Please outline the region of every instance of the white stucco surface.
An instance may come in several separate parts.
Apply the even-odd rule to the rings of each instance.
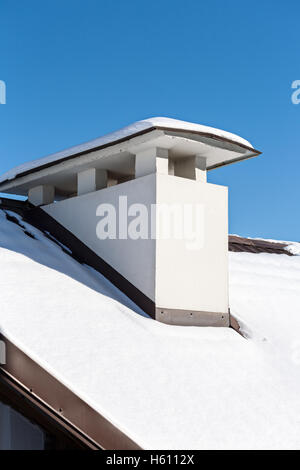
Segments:
[[[153,301],[160,308],[222,313],[228,313],[228,258],[227,254],[228,236],[228,213],[227,188],[179,177],[157,173],[135,179],[125,183],[88,194],[54,203],[43,208],[49,214],[70,231]],[[146,239],[131,239],[129,229],[133,213],[125,219],[124,228],[128,234],[128,239],[120,239],[119,222],[121,213],[124,218],[134,203],[143,204],[148,214]],[[116,238],[100,240],[96,233],[97,225],[106,212],[96,214],[100,204],[111,204],[117,217]],[[121,197],[127,196],[126,214],[119,206]],[[141,214],[138,206],[136,215]]]
[[[91,249],[151,299],[155,300],[155,240],[149,239],[142,239],[134,240],[130,238],[124,239],[119,237],[119,230],[120,226],[119,213],[126,215],[128,207],[136,203],[144,204],[151,214],[151,204],[155,204],[156,194],[156,182],[155,175],[150,175],[94,192],[54,203],[42,208],[76,236]],[[116,239],[99,239],[97,235],[97,225],[107,212],[103,206],[104,213],[97,215],[97,209],[101,204],[111,205],[116,215]],[[119,209],[119,197],[127,197],[125,211]],[[127,231],[128,226],[126,218],[124,227]],[[133,218],[128,217],[128,222]]]
[[[156,303],[158,307],[209,312],[228,313],[228,208],[227,187],[204,183],[183,178],[157,174],[157,200],[160,205],[176,209],[182,209],[182,218],[175,222],[172,237],[164,239],[163,234],[166,216],[163,212],[162,217],[158,216],[158,239],[156,245]],[[182,228],[182,233],[176,233],[176,229]]]
[[[29,202],[37,206],[43,205],[45,204],[49,204],[53,202],[55,197],[55,189],[53,186],[49,185],[41,185],[34,187],[29,190],[28,197]]]

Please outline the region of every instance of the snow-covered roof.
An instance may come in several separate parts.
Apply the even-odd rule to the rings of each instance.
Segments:
[[[299,448],[300,423],[299,419],[300,351],[299,335],[300,327],[300,257],[272,254],[230,253],[230,309],[241,323],[246,339],[230,328],[206,328],[170,326],[155,321],[145,316],[122,294],[100,275],[75,260],[36,229],[23,222],[24,228],[36,238],[28,237],[22,228],[7,219],[4,212],[0,210],[0,285],[1,291],[0,330],[10,340],[96,410],[117,426],[143,448],[160,449],[180,449]]]
[[[0,184],[36,170],[42,167],[53,165],[66,159],[92,150],[101,148],[133,137],[142,133],[148,132],[154,129],[166,129],[172,131],[195,133],[204,135],[235,143],[249,150],[254,150],[251,144],[246,140],[234,134],[222,130],[207,126],[164,117],[155,117],[135,122],[135,123],[121,129],[85,143],[80,144],[59,152],[18,166],[12,169],[0,176]],[[255,155],[260,152],[254,151]]]

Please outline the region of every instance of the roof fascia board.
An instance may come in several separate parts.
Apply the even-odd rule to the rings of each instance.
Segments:
[[[232,150],[237,149],[233,151],[240,152],[242,149],[249,152],[247,158],[260,155],[262,153],[253,148],[244,144],[235,141],[222,136],[218,136],[212,133],[207,133],[199,131],[190,130],[160,126],[154,126],[138,132],[129,136],[124,137],[116,141],[110,142],[98,147],[80,152],[46,164],[23,172],[16,176],[11,182],[12,182],[25,176],[34,174],[50,167],[59,167],[59,165],[68,162],[72,162],[71,167],[76,164],[74,160],[81,156],[88,154],[94,154],[99,151],[120,145],[126,143],[126,146],[122,145],[122,147],[125,151],[125,147],[132,145],[135,139],[139,137],[144,136],[152,132],[159,131],[166,134],[181,136],[182,134],[189,139],[188,135],[201,137],[206,144],[213,146],[221,146],[216,144],[216,141],[220,143],[222,148],[226,148],[229,144]],[[8,181],[5,181],[0,184],[0,190],[7,189],[16,185],[10,185]],[[236,160],[233,160],[228,163],[222,163],[207,169],[211,169],[231,163]],[[198,140],[194,138],[190,137],[191,140]],[[99,154],[95,157],[99,159]]]
[[[256,156],[262,153],[254,149],[255,148],[248,147],[242,144],[231,141],[228,139],[222,138],[218,136],[211,135],[202,133],[202,134],[198,133],[196,134],[189,131],[185,131],[185,134],[178,134],[178,132],[170,131],[166,131],[166,135],[175,136],[180,136],[187,139],[202,143],[208,146],[221,149],[226,150],[240,154]],[[226,163],[221,163],[221,165],[226,164]]]
[[[208,167],[207,168],[208,171],[219,168],[225,166],[229,165],[253,158],[258,156],[262,153],[261,152],[255,153],[253,152],[241,157],[222,162],[212,165]]]
[[[242,148],[249,151],[260,154],[260,151],[256,150],[252,147],[236,141],[229,139],[225,137],[216,135],[217,134],[203,132],[199,131],[190,130],[175,128],[177,129],[158,126],[156,126],[156,129],[160,129],[165,131],[167,133],[173,133],[177,135],[184,134],[186,136],[190,134],[190,139],[193,140],[199,140],[192,137],[191,136],[198,136],[204,139],[209,139],[214,141],[218,141],[224,144],[225,143],[233,145],[233,146],[241,149]],[[200,140],[209,145],[212,145],[212,143],[205,142],[204,140]],[[218,146],[214,142],[213,146]],[[223,145],[222,148],[226,148]],[[229,150],[233,150],[232,148]]]
[[[38,425],[49,434],[59,438],[62,437],[74,442],[77,448],[93,450],[102,450],[102,448],[95,443],[91,441],[72,426],[65,422],[43,403],[27,390],[7,373],[0,369],[0,401],[2,401],[20,413],[32,422]]]
[[[29,394],[36,403],[43,408],[44,411],[48,410],[60,423],[69,428],[70,432],[76,433],[76,437],[81,435],[84,442],[89,442],[91,446],[97,447],[106,450],[142,450],[137,444],[106,418],[100,414],[85,402],[47,371],[38,364],[2,334],[0,334],[0,339],[5,342],[6,350],[6,364],[0,367],[0,374],[4,375],[20,385],[25,394]]]
[[[228,139],[222,138],[215,135],[189,131],[185,131],[185,136],[181,136],[191,140],[195,140],[209,146],[219,148],[240,154],[241,154],[242,152],[243,156],[228,160],[223,161],[213,165],[207,166],[207,171],[211,170],[216,169],[220,167],[225,166],[259,156],[261,152],[243,144],[237,143]],[[173,131],[166,131],[166,134],[173,136],[178,134]]]
[[[90,164],[100,159],[104,159],[109,157],[113,154],[117,154],[123,152],[132,152],[133,147],[145,144],[150,141],[160,137],[164,135],[163,131],[158,131],[154,129],[151,133],[147,130],[147,135],[143,134],[119,143],[115,143],[103,146],[103,148],[98,148],[92,149],[64,158],[64,159],[49,163],[42,166],[18,175],[13,179],[0,183],[0,188],[1,192],[27,184],[37,179],[49,176],[52,176],[63,171],[76,168],[80,169],[84,165]]]

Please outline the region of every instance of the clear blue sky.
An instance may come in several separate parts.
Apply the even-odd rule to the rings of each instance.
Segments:
[[[146,1],[94,0],[0,0],[0,78],[7,84],[7,105],[0,105],[0,173],[22,163],[102,135],[135,121],[152,116],[166,116],[218,127],[241,135],[264,153],[261,157],[210,172],[209,181],[230,186],[230,232],[248,236],[258,236],[281,239],[300,240],[300,184],[300,107],[291,103],[291,82],[300,78],[300,1],[256,0],[250,2],[231,0],[159,0]]]

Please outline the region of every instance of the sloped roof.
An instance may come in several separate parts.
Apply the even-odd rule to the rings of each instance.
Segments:
[[[258,239],[254,239],[241,237],[234,235],[229,235],[229,251],[236,252],[262,253],[285,254],[291,256],[294,254],[289,250],[289,244],[287,243]]]
[[[299,387],[300,377],[297,352],[300,327],[299,311],[300,301],[300,257],[266,253],[230,253],[230,308],[240,322],[247,340],[228,328],[179,327],[161,324],[146,317],[122,294],[105,279],[87,267],[78,263],[64,250],[36,229],[20,220],[23,227],[8,219],[5,213],[0,211],[0,282],[1,292],[0,331],[25,353],[143,448],[179,449],[234,448],[299,448],[300,424],[298,418],[300,411]]]

